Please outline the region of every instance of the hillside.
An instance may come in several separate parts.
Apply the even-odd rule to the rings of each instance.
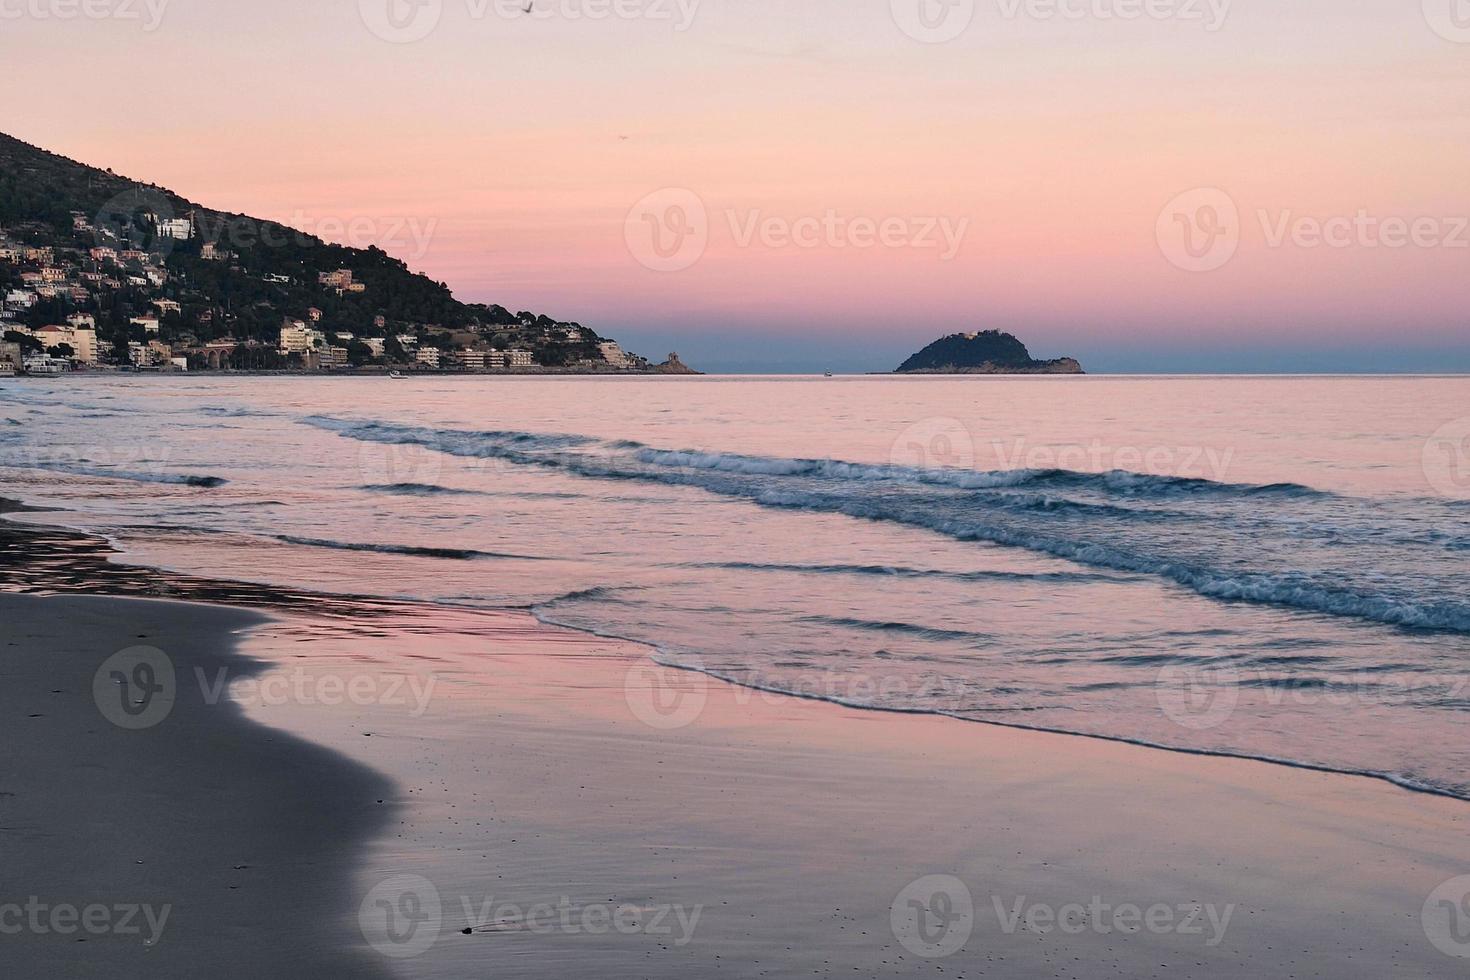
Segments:
[[[898,373],[959,374],[1080,374],[1084,372],[1080,363],[1071,358],[1041,360],[1033,359],[1026,346],[1011,334],[992,330],[979,333],[949,335],[931,344],[899,366]]]
[[[647,368],[643,359],[626,357],[587,327],[527,312],[513,313],[499,306],[461,303],[449,290],[378,248],[359,249],[336,245],[277,223],[208,208],[166,189],[73,161],[0,134],[0,297],[5,297],[4,330],[24,333],[83,314],[95,320],[98,345],[120,362],[130,342],[194,349],[234,342],[250,348],[251,366],[293,366],[268,354],[279,347],[283,321],[301,321],[327,340],[314,343],[325,352],[336,342],[351,350],[353,363],[409,363],[420,345],[439,350],[520,348],[531,352],[534,364],[547,367]],[[158,329],[133,321],[157,317]],[[406,346],[391,338],[412,337]]]

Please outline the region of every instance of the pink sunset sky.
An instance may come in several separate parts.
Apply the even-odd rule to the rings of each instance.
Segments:
[[[64,0],[0,0],[0,49],[7,75],[0,130],[49,150],[166,186],[207,205],[284,221],[351,245],[379,244],[469,299],[579,320],[651,356],[673,349],[709,370],[884,370],[943,333],[993,327],[1017,333],[1038,356],[1077,355],[1093,370],[1470,370],[1470,11],[1461,0],[710,0],[536,0],[530,15],[493,0],[126,0]]]

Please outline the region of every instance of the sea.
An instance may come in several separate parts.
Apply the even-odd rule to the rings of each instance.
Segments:
[[[95,375],[0,381],[0,495],[55,510],[12,519],[69,526],[107,538],[127,564],[274,586],[301,594],[388,597],[442,607],[526,610],[548,624],[639,642],[657,661],[743,686],[882,711],[935,713],[977,723],[1060,732],[1377,777],[1423,792],[1470,798],[1470,378],[1459,377],[451,377],[375,378]]]

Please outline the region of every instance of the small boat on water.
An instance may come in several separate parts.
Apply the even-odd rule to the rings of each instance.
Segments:
[[[406,380],[406,376],[396,370],[391,372],[387,375],[390,380]]]

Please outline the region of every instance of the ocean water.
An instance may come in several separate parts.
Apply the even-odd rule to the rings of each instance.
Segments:
[[[1470,799],[1470,378],[1044,378],[368,379],[95,377],[0,383],[0,494],[67,511],[27,517],[105,534],[131,563],[311,591],[390,596],[473,607],[526,608],[547,622],[645,643],[660,661],[745,685],[875,709],[921,712],[1372,775],[1418,789]]]

